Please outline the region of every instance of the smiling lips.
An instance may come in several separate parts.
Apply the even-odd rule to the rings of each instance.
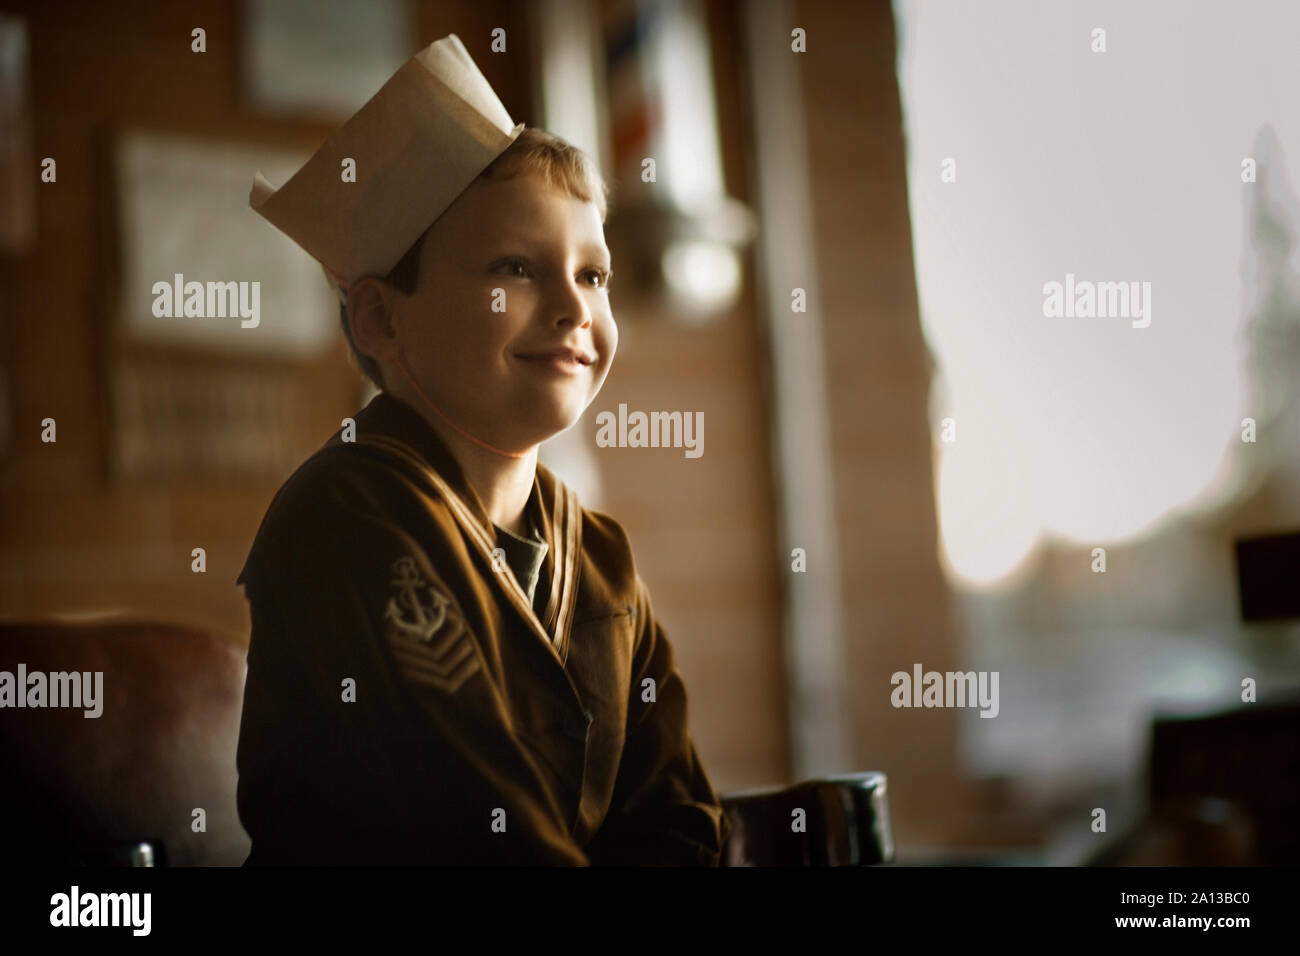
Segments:
[[[557,348],[533,353],[517,353],[516,357],[531,365],[547,370],[569,375],[575,375],[594,362],[594,357],[587,353],[573,348]]]

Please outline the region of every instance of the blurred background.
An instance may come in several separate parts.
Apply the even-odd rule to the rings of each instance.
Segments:
[[[1292,186],[1300,172],[1299,63],[1288,48],[1300,11],[1285,3],[1183,4],[777,0],[445,0],[211,0],[123,5],[0,0],[0,613],[7,638],[0,668],[148,621],[147,653],[166,658],[143,682],[206,674],[211,708],[193,720],[194,695],[171,693],[167,731],[145,723],[89,732],[80,719],[29,733],[3,712],[8,763],[39,776],[72,734],[95,740],[94,793],[119,801],[107,816],[168,791],[208,810],[210,839],[185,828],[171,842],[174,862],[240,862],[248,844],[234,816],[234,734],[249,609],[234,581],[274,491],[370,394],[349,354],[320,267],[247,207],[255,170],[278,186],[415,51],[454,31],[517,122],[547,128],[592,153],[609,180],[619,354],[605,387],[580,423],[545,447],[542,460],[625,527],[688,686],[692,733],[715,788],[723,792],[867,770],[885,772],[899,863],[1295,862],[1300,688],[1300,208]],[[260,281],[261,323],[155,318],[151,286],[180,273],[189,281]],[[1139,330],[1123,318],[1045,318],[1042,287],[1066,278],[1151,283],[1151,325]],[[704,414],[704,455],[688,459],[679,448],[597,448],[595,416],[626,408]],[[922,670],[999,672],[999,710],[893,707],[891,674]]]

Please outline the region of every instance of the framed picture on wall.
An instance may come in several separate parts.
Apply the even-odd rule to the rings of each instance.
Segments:
[[[248,194],[256,170],[280,185],[307,159],[302,152],[138,130],[112,133],[107,142],[113,171],[106,201],[113,224],[105,260],[112,263],[105,296],[109,332],[105,348],[111,413],[110,474],[120,478],[281,475],[319,444],[308,426],[315,399],[310,376],[339,346],[337,303],[318,264],[248,207]]]
[[[327,347],[334,325],[329,312],[337,311],[320,267],[288,238],[268,226],[247,204],[254,171],[281,185],[307,158],[299,153],[141,131],[118,133],[114,142],[121,278],[119,308],[122,331],[130,340],[308,359]]]
[[[414,52],[414,12],[410,0],[245,0],[240,5],[240,83],[247,105],[261,113],[342,121],[361,107]]]

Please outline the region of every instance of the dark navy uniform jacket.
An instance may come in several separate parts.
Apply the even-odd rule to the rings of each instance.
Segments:
[[[655,619],[625,533],[612,518],[581,508],[571,490],[539,464],[528,515],[549,545],[536,602],[530,603],[497,546],[495,528],[446,446],[419,413],[397,398],[381,393],[356,415],[355,442],[337,433],[291,476],[269,507],[239,579],[251,605],[252,631],[237,757],[239,816],[253,843],[247,864],[639,864],[716,865],[731,828],[688,734],[686,693],[669,642]]]

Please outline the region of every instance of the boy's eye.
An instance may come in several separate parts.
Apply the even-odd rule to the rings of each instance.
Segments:
[[[521,278],[530,276],[531,272],[527,261],[519,258],[503,259],[492,267],[492,271],[499,273]],[[612,276],[611,271],[601,268],[592,268],[583,271],[580,276],[580,280],[592,288],[601,288],[607,286]]]
[[[527,266],[523,260],[517,259],[512,259],[503,261],[496,266],[496,270],[513,276],[522,277],[526,276],[528,272]]]

